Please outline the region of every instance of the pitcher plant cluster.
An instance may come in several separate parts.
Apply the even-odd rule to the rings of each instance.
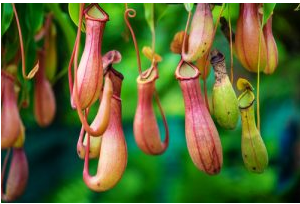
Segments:
[[[278,65],[278,51],[272,32],[272,12],[266,13],[264,8],[267,4],[258,4],[244,3],[239,5],[239,15],[235,32],[232,29],[230,16],[223,18],[225,10],[229,11],[230,4],[217,4],[199,3],[197,4],[185,4],[187,20],[185,30],[176,32],[170,46],[171,52],[181,56],[178,66],[173,68],[175,76],[180,86],[185,107],[185,132],[187,148],[192,161],[197,168],[207,174],[214,175],[220,173],[223,163],[222,145],[216,123],[223,129],[234,130],[241,119],[242,129],[241,135],[242,139],[241,149],[243,161],[248,170],[255,173],[263,173],[268,164],[268,153],[260,133],[259,100],[259,73],[272,74]],[[83,160],[83,180],[88,188],[97,192],[109,190],[117,184],[124,174],[127,164],[127,146],[122,125],[122,104],[121,95],[123,75],[113,67],[115,63],[122,63],[121,53],[113,48],[103,55],[102,50],[103,33],[110,16],[97,4],[78,4],[78,23],[76,38],[68,67],[68,74],[70,97],[70,106],[77,114],[82,126],[78,137],[77,148],[78,157]],[[36,53],[29,53],[36,56],[36,62],[33,69],[27,75],[26,70],[26,58],[21,27],[16,6],[12,4],[15,19],[11,25],[18,29],[19,49],[9,61],[2,61],[1,78],[1,150],[7,150],[1,174],[2,200],[11,202],[23,194],[28,178],[28,165],[24,147],[25,137],[25,129],[20,114],[20,109],[29,107],[28,81],[33,80],[33,111],[37,124],[42,127],[50,125],[54,118],[56,109],[55,96],[52,87],[57,68],[56,27],[52,20],[53,13],[46,14],[44,23],[33,38],[39,44]],[[146,155],[161,155],[167,150],[172,134],[169,130],[167,120],[156,89],[156,82],[159,78],[159,65],[163,58],[155,51],[155,28],[157,22],[153,20],[156,13],[154,4],[145,4],[145,11],[152,37],[151,46],[143,47],[142,52],[149,61],[149,69],[143,69],[137,40],[129,19],[136,17],[136,11],[125,3],[124,10],[124,21],[132,37],[137,60],[137,104],[133,125],[134,138],[137,145]],[[239,78],[236,84],[239,95],[235,92],[233,56],[237,58],[247,71],[256,73],[258,78],[256,97],[253,87],[247,79]],[[229,43],[230,55],[230,70],[226,66],[225,55],[212,46],[219,25]],[[210,64],[213,68],[215,82],[212,91],[212,103],[208,102],[206,80],[210,72]],[[164,138],[160,132],[154,109],[154,101],[158,107],[164,127]],[[90,175],[89,161],[93,159],[99,160],[95,175]],[[98,107],[96,115],[90,121],[89,112],[92,107]],[[215,22],[211,11],[219,6],[220,11]],[[82,54],[80,54],[81,35],[86,35]],[[8,47],[2,46],[2,55],[7,55]],[[18,75],[18,66],[21,60],[22,75]],[[256,115],[257,123],[255,117],[255,103],[257,103]],[[203,81],[203,92],[199,81]],[[9,164],[8,175],[6,169]]]
[[[55,26],[52,22],[52,14],[47,15],[44,24],[39,32],[34,36],[34,40],[41,45],[34,53],[29,53],[35,56],[36,61],[35,65],[27,75],[26,70],[26,62],[22,31],[17,10],[15,4],[11,4],[15,21],[13,23],[17,30],[18,34],[16,37],[19,43],[19,48],[15,46],[16,51],[9,61],[6,56],[11,54],[8,47],[2,44],[1,92],[1,149],[7,152],[2,166],[1,177],[1,183],[2,189],[1,193],[3,201],[13,201],[23,194],[27,184],[29,168],[24,146],[25,140],[25,128],[20,115],[20,110],[29,107],[29,102],[33,99],[33,111],[36,122],[40,127],[45,127],[51,124],[54,118],[56,110],[55,96],[50,81],[52,76],[53,77],[56,65],[56,50],[54,41],[56,36]],[[33,98],[30,99],[26,80],[33,80]],[[21,59],[22,74],[20,78],[18,74],[18,66]]]

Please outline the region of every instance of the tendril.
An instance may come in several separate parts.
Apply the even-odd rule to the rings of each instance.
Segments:
[[[89,161],[90,145],[90,135],[91,134],[87,133],[87,143],[85,149],[86,149],[85,153],[84,162],[84,167],[83,174],[85,174],[89,175]],[[87,120],[87,113],[85,116],[85,120]]]
[[[231,21],[230,8],[230,2],[228,5],[228,9],[229,25],[230,41],[230,58],[231,74],[231,84],[233,84],[234,73],[232,72],[234,72],[233,67],[233,46],[232,31]]]
[[[81,34],[82,21],[83,17],[84,3],[82,3],[81,5],[80,3],[79,19],[79,23],[78,25],[76,38],[73,49],[69,63],[68,68],[68,73],[69,87],[70,95],[72,98],[73,84],[72,69],[72,65],[74,60],[75,54],[77,51],[79,46]],[[77,57],[78,59],[78,54]]]
[[[135,34],[129,21],[128,17],[133,18],[136,16],[136,11],[134,9],[130,8],[127,7],[127,5],[126,5],[126,9],[124,15],[125,22],[130,31],[134,44],[136,52],[137,57],[137,61],[139,74],[142,78],[142,72],[140,56],[139,50]]]
[[[189,11],[188,16],[188,18],[186,24],[184,35],[182,46],[182,50],[185,52],[186,39],[187,37],[186,38],[187,34],[187,31],[189,26],[192,13],[193,12]]]
[[[169,142],[169,130],[167,122],[166,117],[162,108],[159,98],[157,91],[155,89],[154,94],[154,96],[160,112],[162,117],[165,130],[165,137],[164,144],[164,148],[165,150],[168,146]]]
[[[155,63],[155,39],[156,41],[155,36],[155,26],[154,24],[152,30],[151,28],[152,40],[152,54],[153,52],[152,61],[152,67]],[[153,7],[152,12],[153,10],[153,15],[151,16],[154,16],[154,4],[152,4]],[[154,19],[153,20],[154,22]]]
[[[23,78],[27,80],[32,79],[35,75],[39,68],[39,62],[38,60],[36,64],[28,74],[27,76],[26,71],[26,65],[24,49],[22,33],[20,24],[17,11],[14,3],[12,3],[13,10],[15,17],[15,18],[17,25],[19,37],[20,49],[21,53],[22,65],[22,72]]]
[[[259,41],[258,56],[257,73],[257,94],[256,99],[257,97],[257,128],[259,131],[260,133],[260,70],[261,54],[261,44],[262,38],[263,20],[261,20],[260,25]],[[264,18],[264,14],[263,12],[262,19]]]

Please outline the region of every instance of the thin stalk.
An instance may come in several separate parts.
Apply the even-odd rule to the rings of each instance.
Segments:
[[[72,68],[72,67],[73,61],[74,63],[74,67],[77,62],[77,60],[77,58],[75,63],[74,60],[74,58],[77,51],[78,53],[79,43],[80,45],[81,29],[83,17],[84,4],[82,4],[80,5],[79,18],[79,23],[78,25],[76,39],[73,47],[71,56],[68,67],[68,71],[69,87],[70,95],[72,98],[73,85]],[[78,59],[78,56],[77,57]]]
[[[162,108],[158,94],[156,90],[154,92],[154,96],[160,112],[162,117],[165,130],[165,133],[166,137],[164,142],[166,146],[168,145],[169,141],[169,130],[167,122],[166,117]]]
[[[151,30],[152,38],[152,54],[153,52],[152,61],[152,66],[154,65],[155,61],[155,24]],[[153,10],[152,8],[153,15],[151,16],[154,16],[154,4],[151,5],[153,5]],[[155,19],[152,20],[155,21]]]
[[[36,64],[29,73],[27,76],[26,71],[26,64],[25,57],[24,46],[22,34],[21,28],[17,11],[14,3],[12,3],[13,10],[14,12],[15,18],[17,25],[19,37],[20,49],[21,53],[22,67],[22,74],[24,79],[28,80],[33,78],[38,70],[39,66],[39,62],[36,63]]]
[[[260,130],[260,69],[261,53],[261,42],[263,26],[263,22],[261,19],[260,28],[259,40],[258,57],[257,74],[257,97],[256,95],[257,103],[257,128],[259,132]],[[264,14],[263,12],[262,19],[264,18]]]
[[[140,56],[139,50],[135,34],[128,19],[128,17],[133,18],[136,16],[136,12],[135,10],[131,8],[129,9],[126,3],[126,9],[124,15],[125,22],[130,31],[130,33],[131,33],[135,48],[137,57],[137,61],[139,74],[142,78],[142,72]]]
[[[183,46],[182,49],[183,50],[185,51],[186,40],[187,36],[186,38],[187,34],[187,31],[189,26],[192,13],[193,12],[189,11],[188,16],[188,18],[186,24],[184,35],[182,46]]]
[[[228,3],[228,12],[229,24],[230,40],[230,64],[231,70],[230,68],[231,72],[230,74],[231,78],[230,78],[231,80],[231,84],[233,84],[234,77],[233,62],[233,49],[232,34],[231,18],[230,7],[230,3]]]
[[[87,131],[87,141],[85,153],[84,168],[84,173],[86,170],[89,175],[89,161],[90,145],[90,135]],[[89,109],[87,109],[87,111],[85,113],[85,119],[86,121],[89,113]]]

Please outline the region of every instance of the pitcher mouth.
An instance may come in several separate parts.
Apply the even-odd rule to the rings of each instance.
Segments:
[[[151,67],[144,71],[143,72],[142,74],[138,76],[137,80],[136,80],[138,84],[145,84],[150,83],[154,81],[159,78],[157,67],[157,64],[152,65]]]
[[[104,76],[110,71],[115,75],[122,80],[124,79],[124,77],[122,73],[118,71],[114,68],[113,69],[112,65],[108,66],[104,71]]]
[[[92,3],[84,10],[84,14],[86,19],[89,20],[104,22],[109,21],[109,15],[97,4],[99,3]]]
[[[177,80],[187,80],[194,79],[199,77],[200,73],[197,67],[191,63],[184,61],[181,57],[181,59],[177,67],[175,72],[175,76]]]
[[[253,105],[255,100],[255,97],[252,91],[246,91],[243,93],[238,97],[239,107],[241,110],[246,109],[247,109]]]

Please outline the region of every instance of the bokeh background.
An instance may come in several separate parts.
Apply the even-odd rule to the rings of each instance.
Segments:
[[[16,202],[291,202],[300,201],[300,57],[300,11],[294,11],[298,4],[277,4],[274,11],[273,22],[273,31],[279,51],[279,66],[273,75],[261,74],[260,94],[261,118],[261,133],[269,154],[269,166],[263,174],[252,174],[245,169],[241,155],[241,122],[234,131],[226,131],[218,127],[223,147],[224,163],[221,173],[215,176],[209,176],[198,170],[191,161],[186,145],[184,129],[184,105],[180,88],[173,74],[181,56],[171,53],[169,46],[175,33],[184,29],[187,17],[183,4],[157,4],[155,8],[166,7],[165,13],[156,26],[156,50],[164,59],[159,65],[159,78],[156,84],[167,118],[170,130],[170,146],[162,156],[148,156],[138,149],[133,136],[133,121],[137,100],[136,79],[138,75],[135,51],[130,35],[124,23],[124,4],[100,4],[110,17],[110,21],[106,25],[103,40],[103,53],[113,49],[119,50],[122,55],[122,62],[113,66],[124,75],[122,94],[122,117],[128,150],[128,164],[122,179],[113,189],[102,193],[94,193],[86,187],[82,179],[83,161],[77,156],[76,145],[81,125],[76,112],[71,109],[67,75],[65,71],[68,63],[77,28],[70,18],[68,12],[68,4],[16,4],[24,35],[28,68],[32,66],[36,58],[35,50],[41,45],[30,43],[34,34],[31,27],[37,21],[43,21],[47,12],[53,12],[57,33],[57,53],[58,61],[57,72],[61,75],[52,82],[55,93],[57,110],[54,122],[48,128],[40,128],[35,121],[33,111],[33,82],[26,82],[31,94],[29,108],[21,110],[22,119],[26,127],[26,140],[25,147],[30,169],[28,185],[24,194]],[[130,20],[137,37],[139,48],[151,45],[151,34],[144,16],[144,4],[128,4],[137,11],[137,17]],[[216,35],[213,46],[225,54],[228,72],[230,65],[230,55],[229,44],[219,28]],[[249,73],[242,67],[236,58],[234,58],[234,82],[240,77],[248,78],[256,88],[256,74]],[[9,41],[16,31],[15,20],[2,38],[1,46],[11,45],[11,52],[17,53],[18,42],[14,44]],[[238,14],[238,5],[234,5],[231,14],[234,31]],[[208,80],[208,93],[210,98],[214,80],[214,74],[211,70]],[[150,62],[142,55],[142,65],[144,70],[150,66]],[[219,14],[220,6],[216,6],[213,12],[215,20]],[[91,167],[93,174],[96,170],[97,160],[92,162]],[[162,119],[156,109],[163,136]],[[82,36],[81,49],[84,44],[84,33]],[[2,159],[6,152],[2,150]]]

